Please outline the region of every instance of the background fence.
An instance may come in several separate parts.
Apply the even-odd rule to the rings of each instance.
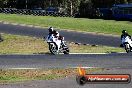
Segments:
[[[56,12],[52,11],[54,12],[47,12],[44,10],[36,10],[24,9],[20,9],[6,8],[0,8],[0,13],[13,14],[18,14],[29,15],[42,16],[54,16],[67,17],[74,17],[75,15],[74,13],[73,15],[62,13]]]

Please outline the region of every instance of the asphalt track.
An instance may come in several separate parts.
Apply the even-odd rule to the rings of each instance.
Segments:
[[[74,54],[76,55],[56,55],[58,56],[50,55],[0,55],[0,67],[3,68],[72,68],[77,67],[81,65],[87,67],[93,67],[114,68],[118,68],[131,69],[132,67],[132,54],[103,54],[105,55],[99,54],[91,55],[85,54],[87,55],[78,54]]]
[[[59,31],[61,35],[63,35],[64,36],[66,41],[68,41],[78,43],[86,44],[99,45],[111,46],[115,47],[119,47],[120,43],[120,39],[119,37],[107,36],[103,35],[99,35],[87,33],[82,33],[70,31],[70,32],[64,30],[60,30],[62,31]],[[48,32],[47,30],[44,30],[44,28],[42,28],[28,27],[17,25],[6,24],[0,23],[0,32],[5,33],[15,34],[20,35],[32,36],[42,38],[47,36]]]
[[[11,68],[20,67],[26,68],[28,67],[41,68],[66,67],[76,67],[79,65],[87,66],[105,67],[122,67],[131,68],[132,66],[132,55],[130,54],[118,54],[114,53],[116,54],[110,54],[98,55],[100,54],[90,55],[86,54],[86,55],[79,54],[71,55],[56,55],[58,56],[50,55],[0,55],[0,66],[1,68],[8,67],[6,68],[13,67]],[[106,36],[100,35],[79,33],[76,32],[60,31],[60,34],[64,35],[67,41],[75,42],[79,42],[84,43],[102,45],[118,47],[118,45],[120,41],[119,37]],[[0,32],[4,33],[8,33],[13,34],[30,36],[42,38],[48,34],[48,31],[41,28],[29,27],[17,25],[7,24],[0,23]]]
[[[120,70],[115,70],[115,73],[116,74],[118,74],[123,69],[124,72],[122,73],[130,74],[132,73],[131,68],[132,70],[132,54],[120,53],[115,53],[111,54],[87,54],[81,55],[83,54],[65,55],[57,55],[57,56],[45,54],[37,55],[0,55],[0,68],[67,68],[71,67],[72,68],[80,66],[80,65],[88,67],[98,67],[103,68],[118,69]],[[21,83],[17,84],[1,85],[0,84],[0,88],[125,88],[131,88],[131,83],[129,84],[104,84],[89,84],[85,86],[78,86],[74,78],[66,78],[64,79],[57,80],[41,81],[37,81]],[[120,38],[118,37],[107,36],[91,34],[87,33],[87,34],[82,33],[70,32],[64,31],[60,31],[61,34],[65,36],[66,40],[73,42],[77,42],[90,44],[103,45],[109,46],[118,47],[120,42]],[[42,38],[48,34],[47,31],[48,30],[42,30],[42,28],[27,27],[16,25],[4,24],[0,23],[0,32],[5,33],[16,34],[20,35],[24,35]],[[113,72],[114,72],[114,71],[110,70],[111,71],[107,73]]]

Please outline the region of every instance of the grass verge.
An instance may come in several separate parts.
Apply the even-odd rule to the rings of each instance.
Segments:
[[[17,23],[21,24],[34,25],[43,27],[47,27],[52,26],[59,29],[63,29],[79,31],[87,32],[91,32],[102,33],[109,34],[120,35],[122,30],[125,29],[131,34],[132,34],[132,29],[131,31],[132,26],[132,22],[126,21],[118,21],[110,20],[94,19],[78,18],[62,17],[43,16],[34,16],[24,15],[8,14],[0,14],[0,21],[3,21]]]
[[[0,54],[34,54],[49,53],[48,46],[48,44],[44,41],[41,39],[35,38],[24,36],[14,35],[6,34],[2,34],[2,36],[4,39],[4,41],[2,42],[0,42]],[[101,46],[94,46],[86,45],[88,46],[82,45],[77,45],[70,43],[68,44],[70,48],[70,53],[104,53],[119,52],[124,52],[124,49],[120,48],[111,47]]]
[[[4,69],[6,70],[1,69],[0,72],[0,83],[8,83],[21,82],[25,81],[38,80],[50,80],[62,78],[68,77],[72,77],[77,75],[78,73],[77,69],[44,69],[28,70],[21,70],[23,69],[19,70],[15,69],[16,70],[12,69]],[[103,69],[95,68],[95,69],[93,68],[91,69],[87,69],[86,71],[87,73],[91,73],[99,71],[103,71]]]
[[[47,50],[48,45],[41,39],[34,38],[25,36],[14,35],[6,34],[2,34],[2,36],[4,39],[4,41],[0,43],[0,54],[31,54],[35,53],[44,52],[44,53],[48,52],[48,48]]]

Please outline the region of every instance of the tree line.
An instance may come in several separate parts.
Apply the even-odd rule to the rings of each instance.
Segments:
[[[67,12],[71,15],[77,12],[85,13],[90,11],[92,14],[92,10],[93,12],[95,8],[106,7],[110,7],[114,4],[130,3],[132,3],[132,0],[0,0],[0,8],[10,8],[25,9],[31,9],[38,8],[42,7],[40,8],[44,9],[48,7],[60,7],[65,8]]]

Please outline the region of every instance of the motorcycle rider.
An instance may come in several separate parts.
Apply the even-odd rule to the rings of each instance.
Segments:
[[[59,51],[61,44],[65,45],[64,42],[64,37],[60,36],[58,31],[54,30],[53,27],[49,27],[51,28],[48,28],[49,33],[47,38],[46,39],[47,42],[51,42],[52,41],[56,43],[58,47],[57,46],[58,50]]]
[[[127,32],[126,30],[122,30],[121,40],[122,42],[120,46],[123,47],[123,42],[124,44],[123,39],[126,37],[128,36],[131,40],[131,37]]]
[[[64,48],[66,46],[64,42],[64,37],[60,35],[59,36],[59,32],[54,30],[53,33],[56,38],[61,41],[61,44]]]
[[[59,38],[60,36],[58,31],[54,30],[53,33],[53,40],[57,45],[57,47],[58,53],[61,45],[61,43],[62,42]]]
[[[46,41],[52,41],[53,33],[54,30],[53,27],[49,27],[48,29],[49,33],[46,39]]]

